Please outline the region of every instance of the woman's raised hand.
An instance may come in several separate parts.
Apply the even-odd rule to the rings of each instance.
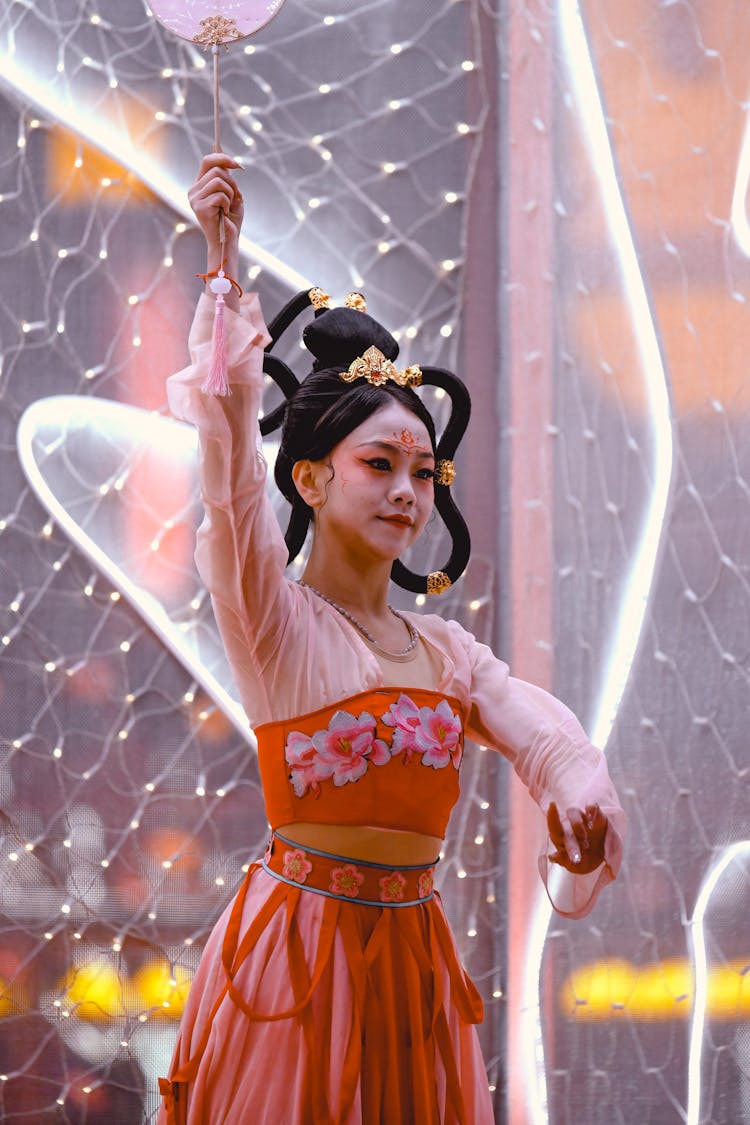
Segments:
[[[241,165],[224,153],[211,153],[203,157],[195,182],[188,192],[189,202],[206,240],[207,248],[207,272],[216,271],[221,264],[222,254],[219,217],[221,211],[224,215],[224,270],[229,277],[237,278],[239,259],[238,246],[244,211],[242,195],[232,175],[232,170],[241,169]]]
[[[548,858],[553,862],[576,874],[586,874],[596,869],[604,860],[604,844],[608,822],[598,805],[589,805],[583,811],[574,807],[566,810],[564,822],[554,801],[549,807],[547,818],[549,836],[557,851]]]

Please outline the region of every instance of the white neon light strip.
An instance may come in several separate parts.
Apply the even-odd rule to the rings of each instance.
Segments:
[[[43,506],[71,540],[125,597],[229,719],[254,750],[258,746],[242,706],[206,668],[195,649],[181,637],[179,628],[156,598],[131,580],[109,555],[94,542],[60,502],[45,480],[34,456],[34,438],[40,424],[52,417],[60,419],[84,416],[101,430],[106,430],[107,422],[122,430],[124,423],[145,442],[156,448],[166,449],[169,429],[173,428],[181,446],[191,442],[197,448],[197,436],[191,428],[159,415],[130,405],[94,397],[61,395],[39,400],[27,408],[20,420],[17,432],[17,445],[20,462],[30,484]]]
[[[741,144],[732,197],[730,216],[731,228],[737,243],[746,256],[750,257],[750,224],[747,211],[747,195],[750,184],[750,112],[746,111],[745,127]]]
[[[606,747],[632,666],[643,626],[658,559],[671,484],[674,454],[671,413],[667,380],[651,310],[615,168],[604,113],[578,0],[560,0],[559,11],[561,49],[593,170],[598,180],[609,233],[618,255],[625,299],[630,310],[645,383],[653,447],[653,483],[606,657],[602,687],[589,733],[595,745]],[[523,981],[523,1034],[527,1107],[533,1125],[547,1125],[548,1113],[541,1018],[540,977],[542,956],[551,913],[549,901],[541,893],[531,928],[529,950]]]
[[[6,55],[0,55],[0,80],[25,99],[32,102],[46,115],[56,120],[134,174],[145,185],[192,225],[196,222],[188,204],[185,186],[169,175],[168,170],[141,147],[137,147],[123,131],[108,121],[104,116],[91,113],[74,101],[68,90],[61,88],[62,84],[39,79],[29,70]],[[288,285],[293,292],[310,288],[312,283],[300,273],[243,235],[240,240],[240,248],[242,253]]]
[[[688,1091],[686,1125],[699,1125],[701,1118],[701,1097],[702,1091],[701,1064],[707,1001],[708,968],[707,964],[704,919],[711,897],[723,873],[734,860],[745,855],[750,856],[750,839],[737,842],[722,852],[717,861],[707,874],[699,892],[690,925],[689,933],[694,972],[694,996],[691,1020],[688,1071]]]

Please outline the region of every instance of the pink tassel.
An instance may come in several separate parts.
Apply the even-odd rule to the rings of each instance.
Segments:
[[[220,270],[217,277],[210,281],[210,288],[216,295],[211,358],[208,376],[202,387],[202,392],[219,396],[225,396],[231,393],[228,381],[225,322],[224,312],[225,304],[224,295],[231,290],[231,282],[225,276],[223,270]]]

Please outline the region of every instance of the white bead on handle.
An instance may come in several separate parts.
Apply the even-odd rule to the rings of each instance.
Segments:
[[[220,270],[217,276],[209,281],[209,286],[212,292],[216,295],[226,295],[231,289],[231,283],[228,278],[224,275],[224,272]]]

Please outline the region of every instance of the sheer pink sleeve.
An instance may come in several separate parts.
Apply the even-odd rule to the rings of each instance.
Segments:
[[[562,818],[568,808],[584,809],[587,805],[598,804],[608,819],[604,862],[589,875],[575,875],[550,864],[548,856],[553,850],[551,842],[539,858],[539,870],[554,908],[563,915],[575,918],[585,915],[592,909],[601,889],[616,877],[621,861],[626,818],[609,775],[604,754],[590,743],[578,721],[566,706],[544,690],[510,676],[508,666],[496,658],[490,649],[466,635],[472,667],[470,737],[503,753],[546,816],[550,803],[555,802]]]
[[[284,574],[288,551],[265,489],[267,471],[257,424],[263,389],[262,358],[268,338],[256,294],[243,296],[239,313],[225,310],[230,395],[222,398],[201,392],[210,361],[214,303],[206,294],[200,299],[189,337],[190,365],[167,380],[168,401],[173,415],[196,426],[199,432],[201,490],[205,516],[197,537],[196,561],[201,578],[210,592],[219,629],[245,705],[253,718],[266,716],[264,669],[282,645],[282,634],[289,621],[291,595]]]

